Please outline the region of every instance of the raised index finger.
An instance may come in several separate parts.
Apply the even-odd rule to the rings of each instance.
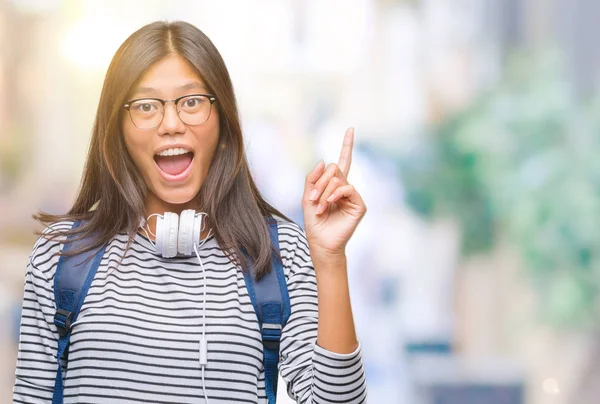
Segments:
[[[349,172],[352,160],[352,153],[354,138],[354,128],[351,127],[346,130],[344,138],[343,144],[338,163],[338,166],[346,178]]]

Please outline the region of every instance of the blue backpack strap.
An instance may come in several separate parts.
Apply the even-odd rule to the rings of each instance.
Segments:
[[[282,330],[290,316],[291,310],[289,294],[281,260],[273,252],[271,271],[257,282],[250,273],[244,272],[244,276],[249,295],[257,316],[263,344],[263,360],[265,376],[265,388],[269,404],[275,404],[277,391],[279,352],[280,342]],[[275,250],[279,254],[279,248],[277,222],[274,218],[268,218],[268,225],[270,238]]]
[[[52,404],[63,404],[63,386],[61,357],[67,352],[71,333],[71,326],[76,320],[82,305],[99,266],[106,247],[105,245],[88,252],[69,257],[60,256],[54,278],[54,293],[57,310],[55,314],[54,321],[59,333],[57,357],[58,368],[55,383]],[[78,241],[68,242],[62,247],[64,252],[79,248],[91,240],[83,239]],[[81,222],[77,221],[73,224],[72,229],[79,227]],[[85,262],[92,254],[94,257]]]

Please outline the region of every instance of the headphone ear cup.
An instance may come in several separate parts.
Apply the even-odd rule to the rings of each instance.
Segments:
[[[195,221],[194,219],[195,215],[195,211],[192,209],[187,209],[182,211],[180,220],[178,240],[178,249],[179,253],[186,255],[192,255],[193,244],[195,241],[193,238]]]
[[[156,218],[155,244],[156,252],[164,256],[164,243],[165,245],[164,227],[165,225],[163,216],[159,215]]]
[[[201,235],[202,227],[203,214],[198,214],[194,216],[193,237],[194,238],[192,238],[195,243],[200,244]]]
[[[165,218],[165,222],[163,227],[164,233],[164,244],[163,257],[169,258],[177,256],[177,242],[178,234],[179,218],[177,214],[170,212],[165,212],[164,216]]]

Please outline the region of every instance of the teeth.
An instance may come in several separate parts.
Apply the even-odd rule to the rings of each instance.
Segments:
[[[159,156],[168,156],[179,155],[189,153],[189,151],[183,148],[172,148],[165,150],[160,153],[159,152]]]

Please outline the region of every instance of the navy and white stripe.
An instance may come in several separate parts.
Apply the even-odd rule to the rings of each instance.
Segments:
[[[72,332],[68,366],[65,372],[65,403],[127,402],[132,403],[204,403],[199,362],[199,341],[202,330],[203,279],[197,257],[163,258],[156,254],[150,240],[137,234],[129,251],[124,255],[128,235],[124,233],[116,236],[109,244]],[[366,384],[360,346],[354,353],[343,355],[330,352],[316,345],[318,315],[316,280],[305,235],[296,224],[278,221],[279,243],[291,301],[292,313],[282,335],[280,373],[287,384],[289,394],[300,403],[366,403]],[[240,270],[228,260],[212,236],[199,250],[207,275],[206,332],[208,343],[208,361],[205,380],[210,403],[266,403],[262,365],[262,346],[257,320]],[[27,268],[19,349],[13,399],[15,403],[50,403],[57,366],[55,359],[58,333],[53,321],[55,310],[53,282],[61,244],[41,237],[35,244]],[[61,229],[70,228],[73,222],[61,222],[52,226]]]

